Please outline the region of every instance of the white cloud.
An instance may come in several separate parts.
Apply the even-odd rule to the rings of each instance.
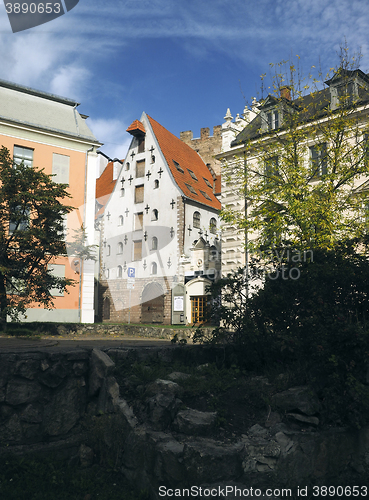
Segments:
[[[89,118],[87,122],[88,125],[91,129],[98,140],[105,144],[100,148],[106,155],[112,158],[124,159],[131,141],[131,138],[126,131],[128,125],[118,119],[109,119],[101,118],[99,119]]]
[[[84,87],[87,83],[87,81],[90,76],[90,72],[85,68],[78,67],[72,64],[71,64],[58,68],[50,83],[50,91],[55,94],[63,96],[72,97],[79,100],[79,93],[77,89],[83,90]]]

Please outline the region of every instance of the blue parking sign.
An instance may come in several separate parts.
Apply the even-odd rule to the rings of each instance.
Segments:
[[[129,267],[128,268],[128,277],[135,278],[135,268]]]

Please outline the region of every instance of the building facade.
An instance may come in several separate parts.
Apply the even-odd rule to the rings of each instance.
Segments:
[[[359,230],[364,219],[367,195],[368,165],[369,77],[361,71],[340,69],[320,89],[303,96],[297,92],[294,97],[290,87],[280,87],[278,95],[269,95],[260,103],[254,102],[252,108],[234,121],[228,109],[222,129],[223,152],[217,157],[222,163],[222,208],[239,215],[239,220],[257,222],[247,231],[239,228],[236,222],[224,224],[222,234],[222,271],[223,275],[247,264],[247,249],[252,241],[260,241],[272,247],[282,241],[306,241],[307,249],[314,245],[320,236],[339,238],[354,233],[353,226]],[[267,215],[263,208],[267,203],[275,207],[275,217],[279,217],[280,229],[272,234],[268,233]],[[334,196],[340,209],[327,216],[330,205],[323,204]],[[311,200],[310,211],[299,202],[308,198]],[[290,198],[283,197],[287,186]],[[300,220],[307,224],[299,226]],[[330,227],[330,234],[324,227]]]
[[[101,145],[94,136],[85,121],[87,117],[76,110],[78,103],[73,100],[0,80],[0,143],[9,150],[15,162],[24,161],[26,165],[42,169],[48,174],[52,174],[55,182],[68,184],[68,191],[72,197],[64,202],[76,208],[68,216],[66,222],[66,238],[73,238],[73,231],[85,227],[86,243],[92,245],[94,241],[95,190],[97,157],[96,151]],[[74,255],[61,256],[53,262],[53,269],[58,275],[73,279],[77,282],[75,286],[69,288],[69,293],[61,294],[55,291],[54,304],[56,309],[48,310],[35,306],[27,310],[24,321],[94,322],[94,261],[82,261]]]
[[[206,286],[220,275],[220,238],[219,217],[220,203],[215,194],[215,184],[212,173],[195,151],[144,112],[139,120],[135,120],[127,130],[132,136],[132,142],[117,177],[115,187],[98,222],[100,226],[102,264],[100,282],[101,307],[104,321],[175,324],[200,322],[204,320],[207,301]]]

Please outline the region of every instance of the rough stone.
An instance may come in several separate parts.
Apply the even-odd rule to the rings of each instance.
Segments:
[[[164,393],[177,394],[181,392],[181,388],[177,383],[170,380],[157,379],[147,387],[148,392],[152,394]]]
[[[83,414],[85,409],[84,407],[86,396],[81,381],[74,379],[69,379],[64,387],[57,391],[52,400],[44,409],[44,419],[43,421],[45,432],[51,436],[56,436],[65,434],[73,428]]]
[[[11,379],[7,385],[6,398],[6,402],[11,405],[16,405],[29,403],[35,401],[40,397],[41,393],[41,387],[37,382],[33,381],[15,379]]]
[[[319,424],[319,419],[316,417],[312,416],[308,416],[296,413],[288,413],[287,416],[299,422],[317,427]]]
[[[34,404],[30,404],[19,413],[20,420],[30,423],[41,423],[43,418],[42,417],[42,410],[41,406],[33,403]]]
[[[176,419],[173,425],[174,429],[181,433],[188,435],[201,436],[205,436],[209,435],[214,427],[215,421],[217,416],[216,412],[202,412],[197,410],[191,409],[182,410],[177,413]]]
[[[91,353],[90,364],[89,387],[89,395],[92,396],[96,395],[103,383],[103,381],[112,371],[115,366],[115,364],[108,355],[100,350],[95,348]]]
[[[159,430],[163,430],[167,429],[172,422],[175,416],[179,406],[179,402],[172,393],[166,394],[160,393],[152,397],[147,400],[147,405],[148,417],[150,422],[154,429]]]
[[[244,446],[241,442],[233,444],[229,444],[205,438],[197,438],[197,440],[184,443],[184,452],[183,459],[186,465],[187,472],[194,484],[200,484],[203,482],[210,482],[224,480],[231,480],[240,477],[242,473],[242,465],[241,452]]]
[[[295,387],[274,395],[272,399],[273,404],[279,409],[286,412],[289,412],[298,410],[303,413],[310,416],[319,412],[320,408],[320,404],[316,394],[314,394],[310,388],[306,386],[302,386],[298,387]]]
[[[190,377],[191,375],[182,372],[178,372],[176,371],[170,373],[167,378],[172,381],[180,380],[184,380]]]
[[[62,362],[58,361],[49,368],[39,375],[38,380],[44,385],[51,388],[56,388],[62,383],[64,378],[66,377],[68,372],[66,368]]]
[[[81,467],[84,468],[91,467],[94,458],[94,454],[93,450],[89,447],[83,444],[82,443],[79,449],[79,458]]]
[[[35,376],[37,372],[40,362],[38,359],[22,359],[24,360],[19,360],[16,364],[15,371],[15,375],[31,380],[34,380]]]

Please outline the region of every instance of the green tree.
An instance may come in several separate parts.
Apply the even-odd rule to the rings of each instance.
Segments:
[[[361,236],[365,230],[367,192],[366,183],[369,173],[367,118],[369,99],[369,78],[357,68],[360,57],[350,57],[347,48],[342,47],[339,65],[324,77],[320,71],[315,79],[312,73],[303,78],[298,65],[288,61],[274,66],[270,94],[261,100],[258,116],[235,138],[232,151],[224,154],[225,162],[222,176],[238,189],[238,195],[247,200],[247,214],[225,208],[222,213],[224,220],[248,231],[255,248],[268,248],[282,244],[306,248],[332,248],[339,240]]]
[[[2,147],[0,151],[0,313],[0,322],[5,330],[7,317],[17,320],[30,304],[37,303],[47,308],[53,308],[53,290],[65,291],[75,281],[68,279],[54,276],[49,267],[55,257],[66,254],[65,231],[65,217],[73,208],[61,202],[70,197],[64,185],[53,182],[51,176],[47,175],[41,170],[21,164],[15,164],[6,148]]]

